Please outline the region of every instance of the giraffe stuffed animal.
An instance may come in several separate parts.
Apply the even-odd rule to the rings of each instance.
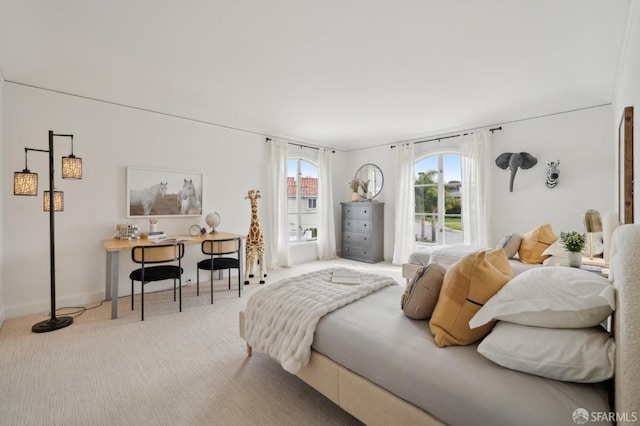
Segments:
[[[246,242],[246,263],[244,283],[246,285],[250,283],[248,279],[253,277],[253,269],[256,258],[260,267],[260,284],[266,283],[263,278],[268,276],[265,272],[265,267],[264,252],[265,252],[263,235],[261,231],[257,211],[257,201],[260,197],[260,192],[257,190],[249,190],[248,195],[244,198],[250,200],[251,208],[251,219],[249,231]]]

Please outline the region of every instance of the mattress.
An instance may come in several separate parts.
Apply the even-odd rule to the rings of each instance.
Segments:
[[[506,369],[486,359],[477,352],[477,345],[439,348],[434,343],[427,321],[417,321],[407,318],[400,308],[401,286],[392,286],[380,290],[364,298],[324,316],[318,324],[312,345],[313,349],[365,378],[426,411],[445,423],[453,425],[485,424],[498,425],[539,425],[544,424],[575,425],[572,415],[576,409],[583,408],[590,412],[610,412],[606,387],[599,384],[578,384],[557,381]]]

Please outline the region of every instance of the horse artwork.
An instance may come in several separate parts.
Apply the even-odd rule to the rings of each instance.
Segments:
[[[559,178],[559,168],[560,160],[554,162],[546,161],[547,169],[546,178],[546,186],[549,188],[553,188],[557,186]]]
[[[183,215],[190,214],[197,214],[201,212],[201,204],[199,199],[192,179],[184,179],[184,182],[182,188],[179,192],[178,197],[178,201],[180,208],[180,210]]]
[[[130,207],[141,206],[143,211],[144,215],[150,215],[153,207],[158,197],[163,198],[167,196],[167,183],[159,182],[161,183],[139,190],[131,189],[130,192],[130,202],[129,200]]]
[[[126,208],[127,216],[133,218],[148,216],[194,216],[202,214],[203,198],[203,176],[202,172],[132,167],[127,167],[127,203]]]

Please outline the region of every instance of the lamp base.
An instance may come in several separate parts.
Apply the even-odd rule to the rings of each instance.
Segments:
[[[32,328],[32,332],[37,333],[49,332],[69,326],[73,323],[73,317],[57,317],[54,319],[45,320],[35,324]]]

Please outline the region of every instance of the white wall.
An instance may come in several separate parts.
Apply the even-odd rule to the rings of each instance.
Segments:
[[[619,75],[614,96],[613,121],[612,132],[617,138],[618,127],[624,108],[628,106],[634,106],[634,129],[636,129],[634,137],[634,180],[635,184],[634,199],[634,223],[638,223],[640,218],[640,190],[638,190],[638,176],[640,176],[640,133],[637,125],[640,121],[640,108],[636,107],[640,104],[640,85],[638,81],[640,74],[640,8],[635,1],[630,4],[630,9],[625,50],[621,59]],[[617,141],[612,151],[617,154]],[[617,204],[617,195],[613,202]]]
[[[533,119],[503,125],[503,130],[494,132],[492,138],[492,155],[494,159],[503,152],[529,152],[538,159],[538,163],[533,169],[517,171],[513,192],[509,192],[509,172],[492,165],[491,206],[492,244],[496,244],[504,234],[514,232],[523,233],[541,224],[549,223],[558,236],[561,231],[582,230],[582,213],[591,207],[603,212],[612,210],[614,201],[612,177],[615,173],[614,157],[611,147],[614,142],[611,133],[611,106],[605,106],[580,111]],[[388,146],[355,151],[351,153],[348,164],[352,176],[360,165],[367,163],[377,164],[383,171],[385,181],[381,195],[376,199],[385,202],[385,242],[384,255],[387,260],[393,257],[396,172],[395,151]],[[428,154],[447,151],[457,147],[460,137],[436,142],[428,142],[415,145],[415,155],[418,159]],[[556,161],[560,159],[560,184],[552,190],[546,187],[546,161]],[[344,200],[348,200],[349,192],[345,180]]]
[[[5,310],[3,284],[4,269],[3,242],[3,233],[4,225],[3,227],[4,205],[3,201],[4,197],[4,186],[0,186],[0,325],[1,327],[5,319]],[[2,74],[0,71],[0,147],[4,146],[3,135],[3,116],[2,112],[3,102],[3,89],[5,82]],[[0,161],[0,176],[5,176],[4,161]],[[2,179],[2,181],[11,180],[10,178]],[[1,159],[4,156],[0,156]]]
[[[123,107],[6,83],[4,89],[3,167],[6,174],[24,168],[24,146],[46,149],[48,129],[60,133],[74,133],[74,154],[83,158],[83,181],[56,180],[57,188],[65,191],[65,211],[56,215],[56,246],[57,306],[77,305],[100,300],[104,298],[105,253],[100,240],[113,238],[115,225],[123,222],[138,223],[143,231],[149,227],[146,219],[126,219],[126,166],[135,166],[200,171],[204,173],[204,212],[217,211],[222,216],[221,230],[246,234],[250,220],[250,205],[244,198],[249,188],[263,189],[266,175],[266,142],[261,136]],[[2,179],[4,267],[2,273],[4,304],[8,318],[30,313],[47,311],[49,305],[49,256],[47,215],[42,211],[42,197],[11,197],[11,179]],[[186,233],[192,223],[204,224],[204,217],[160,218],[159,227],[169,233]],[[29,168],[40,175],[40,195],[47,184],[47,155],[29,153]],[[120,271],[120,295],[129,294],[128,272],[134,267],[126,253],[121,256]],[[189,250],[185,260],[187,267],[186,278],[195,278],[195,263],[199,256],[199,250]],[[68,139],[56,139],[56,165],[69,149]],[[263,229],[266,233],[266,208],[263,201],[259,211]]]

